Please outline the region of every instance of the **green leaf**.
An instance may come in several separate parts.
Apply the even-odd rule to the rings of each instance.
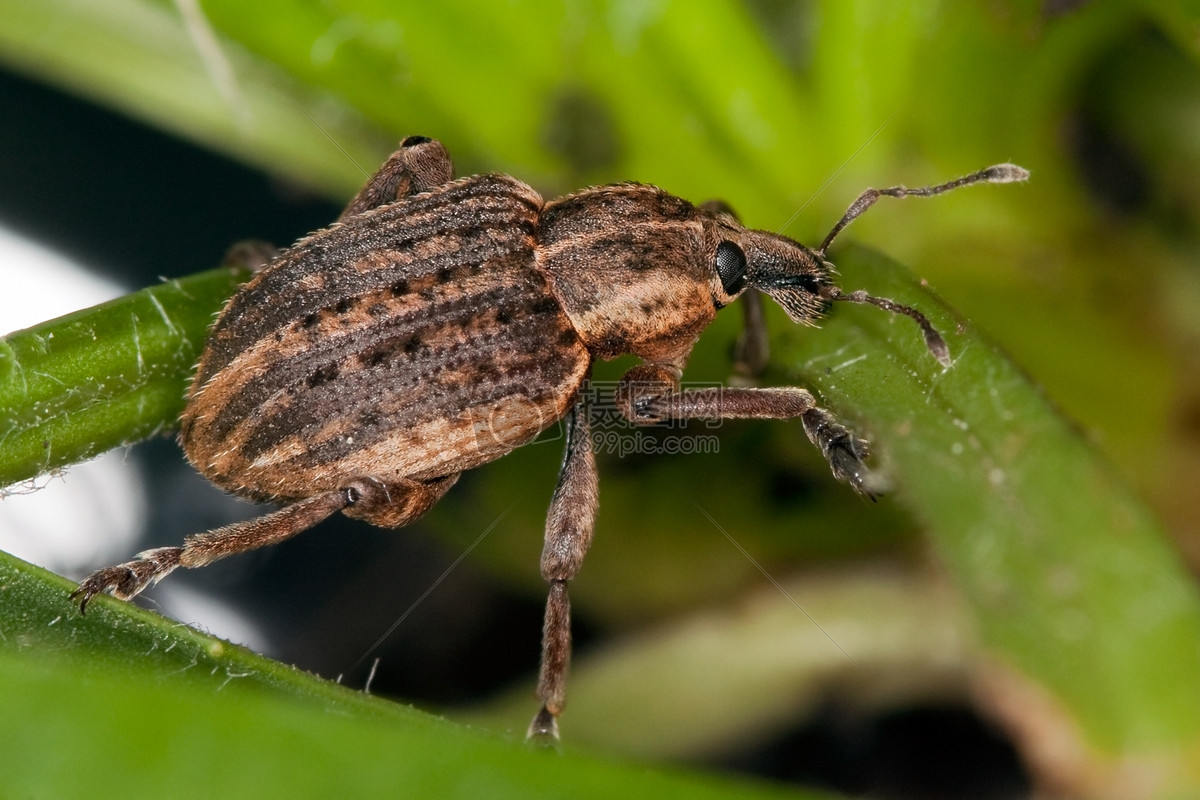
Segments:
[[[6,791],[14,796],[70,797],[112,792],[128,798],[160,798],[164,795],[266,797],[394,796],[468,798],[612,797],[631,794],[686,798],[819,798],[815,793],[792,792],[710,776],[615,763],[569,749],[560,755],[535,751],[513,740],[473,730],[324,681],[125,603],[102,598],[92,603],[85,618],[67,599],[70,583],[0,552],[0,727],[0,758]]]
[[[999,660],[1048,692],[1066,711],[1098,759],[1163,758],[1181,775],[1200,746],[1200,595],[1162,529],[1093,449],[1032,382],[994,345],[913,281],[901,267],[878,253],[855,247],[837,255],[846,288],[869,287],[871,292],[919,307],[947,337],[954,363],[945,371],[926,351],[916,328],[905,318],[862,307],[838,307],[817,338],[784,328],[776,355],[788,368],[788,377],[812,387],[826,403],[857,420],[876,446],[901,499],[924,523],[936,553],[973,606],[981,632]]]

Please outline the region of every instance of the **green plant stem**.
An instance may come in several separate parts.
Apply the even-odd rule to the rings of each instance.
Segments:
[[[173,426],[184,405],[184,393],[212,319],[248,272],[234,269],[219,269],[164,283],[0,338],[0,487],[27,480],[89,458],[117,446],[131,444]]]
[[[99,597],[83,617],[67,598],[68,582],[0,552],[0,683],[5,687],[0,709],[0,737],[5,791],[15,796],[73,797],[94,794],[99,786],[126,798],[161,798],[165,795],[270,797],[395,796],[462,798],[519,798],[644,796],[690,798],[821,798],[818,793],[785,790],[712,776],[616,764],[568,749],[560,755],[540,753],[515,741],[458,725],[303,673],[124,602]]]

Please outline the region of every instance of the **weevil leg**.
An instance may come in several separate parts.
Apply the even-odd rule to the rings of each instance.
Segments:
[[[866,441],[856,436],[827,411],[817,406],[811,392],[799,387],[749,388],[718,387],[681,390],[675,369],[646,363],[633,368],[624,375],[617,389],[617,404],[623,415],[635,424],[652,424],[668,420],[753,418],[768,419],[800,418],[809,439],[821,452],[829,463],[834,477],[847,483],[859,493],[873,500],[883,483],[866,466],[869,449]]]
[[[733,369],[737,375],[748,378],[758,377],[764,372],[769,359],[769,343],[766,325],[762,292],[753,287],[747,288],[737,302],[742,307],[744,318],[744,328],[735,345]]]
[[[452,161],[444,145],[439,141],[422,136],[410,136],[402,140],[399,147],[359,191],[339,217],[339,221],[363,212],[436,187],[453,179],[454,170]]]
[[[354,485],[342,489],[326,492],[292,504],[270,514],[188,537],[182,547],[165,547],[144,551],[131,561],[96,571],[82,581],[69,598],[80,598],[80,612],[86,612],[87,605],[95,595],[106,592],[126,601],[180,567],[192,568],[206,565],[228,555],[280,542],[312,526],[354,502],[358,490]]]
[[[412,195],[427,191],[453,179],[454,168],[450,156],[441,142],[422,136],[411,136],[402,140],[398,148],[360,190],[339,216],[340,220]],[[279,252],[275,245],[259,240],[247,240],[233,245],[227,252],[223,260],[225,266],[244,267],[257,272],[273,260]]]
[[[568,582],[577,574],[592,540],[598,499],[598,482],[594,455],[590,439],[587,405],[581,399],[571,412],[568,424],[564,459],[547,518],[540,574],[550,583],[543,630],[543,645],[537,692],[542,707],[532,721],[527,732],[527,740],[551,743],[558,739],[557,717],[563,709],[571,646]]]
[[[442,498],[457,481],[461,473],[453,474],[429,480],[403,478],[388,484],[376,481],[368,481],[371,491],[362,493],[358,501],[343,510],[346,516],[361,519],[375,526],[385,528],[400,528],[416,520]]]
[[[182,546],[157,548],[145,551],[129,562],[98,570],[83,580],[70,597],[80,599],[80,609],[83,613],[91,599],[104,591],[127,601],[180,567],[195,568],[208,565],[226,556],[278,543],[307,529],[339,511],[390,527],[403,525],[419,516],[447,491],[457,478],[456,474],[427,482],[406,480],[396,484],[387,485],[375,480],[355,479],[338,488],[292,504],[270,514],[188,537]]]
[[[222,266],[247,269],[253,272],[258,272],[270,263],[279,253],[279,249],[269,242],[261,240],[244,240],[234,244],[227,250],[222,262]]]

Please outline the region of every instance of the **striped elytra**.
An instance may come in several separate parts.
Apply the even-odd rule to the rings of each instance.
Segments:
[[[190,392],[180,434],[187,456],[204,475],[230,491],[257,499],[296,500],[337,486],[349,476],[366,475],[386,483],[405,478],[428,480],[486,463],[527,442],[565,415],[592,361],[533,258],[542,198],[514,178],[487,175],[468,178],[355,216],[305,238],[279,256],[236,295],[216,322]]]

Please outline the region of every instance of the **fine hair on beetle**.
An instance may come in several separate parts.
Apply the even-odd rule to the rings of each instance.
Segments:
[[[333,223],[280,252],[258,248],[241,256],[260,267],[229,301],[211,328],[181,415],[179,441],[187,458],[206,478],[232,494],[281,507],[263,516],[187,537],[182,545],[158,547],[87,576],[73,593],[82,611],[100,593],[128,600],[179,568],[200,568],[227,556],[283,541],[338,513],[384,528],[401,528],[421,517],[452,488],[462,472],[490,463],[562,423],[564,455],[546,518],[540,572],[548,587],[536,697],[541,704],[526,734],[531,740],[557,740],[571,651],[569,584],[577,575],[592,541],[599,502],[591,376],[595,362],[633,355],[641,362],[626,370],[612,394],[617,413],[632,425],[727,419],[798,420],[839,481],[872,498],[882,486],[868,466],[869,445],[801,386],[686,386],[681,377],[694,347],[719,310],[740,298],[747,325],[733,367],[744,375],[762,372],[767,355],[762,295],[770,296],[796,323],[811,324],[835,301],[867,304],[914,319],[936,361],[951,366],[948,345],[921,311],[860,290],[842,292],[825,253],[838,234],[881,197],[930,197],[972,183],[1024,181],[1026,170],[1004,163],[934,187],[870,189],[860,194],[815,251],[781,234],[746,228],[723,202],[695,205],[652,184],[626,183],[595,186],[550,201],[514,176],[494,173],[456,178],[448,151],[440,141],[416,135],[404,140]]]

